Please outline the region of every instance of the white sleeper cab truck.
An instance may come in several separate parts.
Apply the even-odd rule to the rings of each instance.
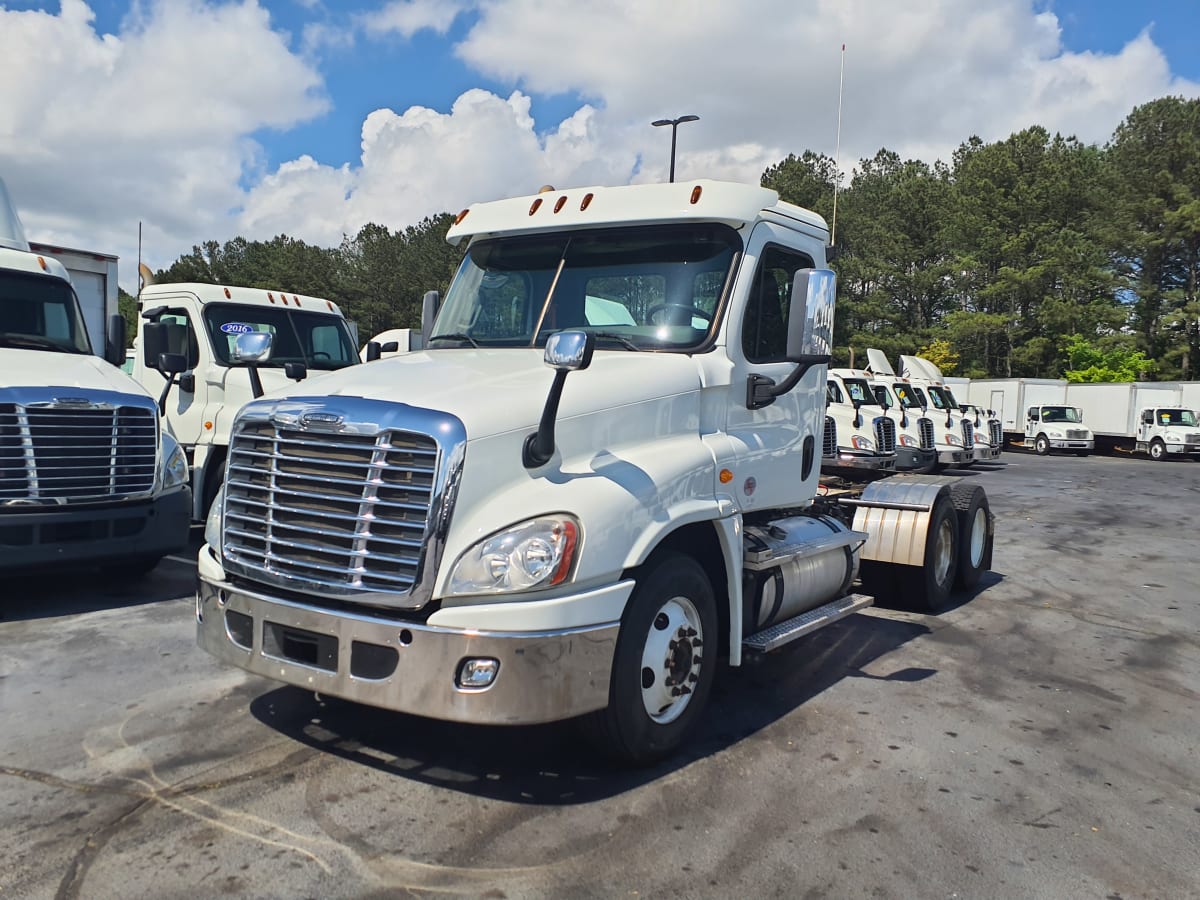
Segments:
[[[920,418],[929,418],[934,430],[934,447],[937,455],[936,472],[948,467],[965,467],[974,463],[974,431],[970,425],[964,426],[961,414],[955,415],[946,408],[949,400],[928,390],[929,385],[924,370],[897,375],[882,352],[873,348],[868,350],[869,370],[874,381],[888,386],[905,410],[920,410]],[[901,357],[902,362],[914,358]]]
[[[945,386],[939,369],[927,360],[919,356],[901,355],[899,359],[899,371],[915,387],[923,391],[930,401],[930,414],[934,418],[938,442],[944,446],[951,448],[944,460],[947,464],[969,466],[979,459],[976,446],[978,436],[975,430],[973,421],[963,414],[953,393]],[[962,462],[953,462],[960,456]]]
[[[157,398],[168,429],[184,448],[190,467],[194,519],[203,520],[222,480],[233,417],[244,402],[309,376],[359,363],[359,351],[339,307],[329,300],[273,290],[195,283],[147,284],[139,295],[140,316],[132,375]],[[237,338],[256,334],[272,336],[272,349],[268,360],[259,353],[241,354]]]
[[[439,311],[427,294],[426,349],[347,369],[245,405],[232,424],[226,484],[206,523],[196,607],[199,644],[222,661],[276,680],[377,707],[466,723],[516,724],[575,718],[617,757],[639,763],[665,756],[686,739],[706,704],[720,658],[734,666],[871,604],[870,584],[902,585],[910,603],[936,608],[953,588],[974,586],[989,563],[992,521],[983,489],[946,478],[896,475],[844,493],[818,491],[835,289],[834,274],[823,267],[829,234],[824,220],[757,186],[701,182],[582,188],[477,204],[459,215],[447,238],[469,247]]]
[[[826,418],[824,429],[821,468],[826,473],[853,477],[854,473],[866,470],[872,472],[891,471],[897,468],[897,442],[896,423],[886,414],[860,372],[848,369],[831,369],[827,377]]]
[[[79,304],[65,268],[57,260],[29,251],[21,224],[0,181],[0,574],[59,566],[99,566],[115,573],[136,574],[153,567],[163,556],[187,546],[191,506],[184,455],[174,438],[160,432],[156,402],[117,367],[124,355],[125,324],[119,315],[109,323],[105,360],[94,355]]]
[[[1039,455],[1047,455],[1053,451],[1069,451],[1081,456],[1087,456],[1094,448],[1094,435],[1084,424],[1081,410],[1071,405],[1032,405],[1026,412],[1023,446],[1028,449],[1033,449]]]

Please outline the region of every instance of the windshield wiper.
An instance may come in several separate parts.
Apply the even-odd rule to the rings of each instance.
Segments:
[[[0,335],[0,345],[15,347],[29,347],[67,353],[78,354],[87,352],[73,347],[67,346],[42,336],[5,333]]]
[[[644,349],[631,340],[631,339],[624,335],[616,333],[603,331],[591,332],[597,340],[606,339],[615,341],[619,343],[627,349],[639,351]]]
[[[453,333],[434,335],[430,341],[449,340],[467,341],[474,348],[479,348],[480,344],[471,336],[463,332],[455,332]]]

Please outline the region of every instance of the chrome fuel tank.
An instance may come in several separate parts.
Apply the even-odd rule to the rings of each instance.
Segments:
[[[868,534],[851,530],[832,517],[800,515],[760,524],[747,525],[744,531],[743,623],[746,634],[759,631],[777,622],[788,619],[846,594],[857,574],[860,550]]]

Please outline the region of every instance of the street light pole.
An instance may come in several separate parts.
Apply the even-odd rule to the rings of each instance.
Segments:
[[[656,127],[671,125],[671,133],[670,172],[669,179],[670,183],[674,181],[676,148],[676,134],[678,126],[683,123],[696,121],[700,118],[695,115],[687,115],[672,119],[660,119],[650,123]]]

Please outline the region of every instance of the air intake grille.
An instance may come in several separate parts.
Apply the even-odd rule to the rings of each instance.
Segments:
[[[935,427],[932,420],[928,418],[919,418],[918,423],[920,445],[921,449],[926,450],[934,449],[935,443]]]
[[[874,422],[874,427],[877,450],[882,453],[890,453],[895,452],[896,444],[896,424],[890,417],[877,417]]]
[[[1066,439],[1071,440],[1086,440],[1088,436],[1088,432],[1083,429],[1066,429]]]
[[[351,591],[406,594],[417,580],[438,465],[438,446],[430,436],[406,431],[385,431],[377,435],[317,434],[260,421],[245,421],[231,440],[226,488],[223,550],[229,561],[309,586],[323,585]]]
[[[962,431],[963,445],[964,449],[973,449],[974,445],[974,426],[969,420],[963,419],[961,427]]]
[[[992,446],[997,447],[1003,446],[1004,435],[1002,423],[998,420],[992,418],[989,423],[990,442]]]
[[[836,422],[832,417],[826,415],[823,438],[823,448],[822,453],[825,458],[832,458],[837,456],[837,435]]]
[[[70,503],[101,502],[152,493],[156,471],[157,427],[153,411],[144,408],[98,406],[78,407],[8,404],[0,404],[0,500],[41,500]]]

